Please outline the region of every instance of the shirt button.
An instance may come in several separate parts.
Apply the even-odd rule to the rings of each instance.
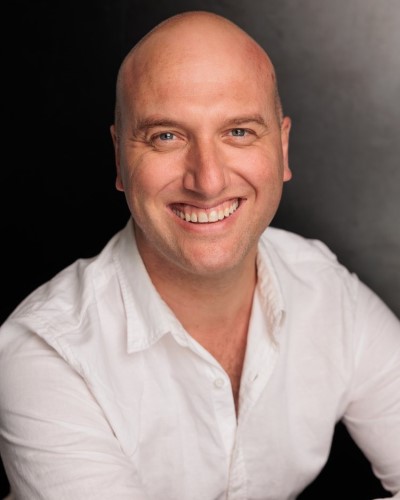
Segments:
[[[217,388],[222,388],[225,384],[225,383],[224,379],[220,378],[218,378],[214,380],[214,386]]]

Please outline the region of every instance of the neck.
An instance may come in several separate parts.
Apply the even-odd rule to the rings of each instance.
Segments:
[[[195,337],[207,332],[214,335],[219,331],[227,330],[239,322],[247,324],[250,315],[253,295],[256,284],[256,250],[247,256],[241,264],[232,269],[217,273],[198,275],[173,266],[168,266],[164,259],[159,262],[147,256],[146,252],[142,252],[139,245],[139,250],[147,270],[154,285],[161,296],[177,317],[187,331]]]
[[[255,261],[251,264],[221,276],[206,277],[190,279],[177,279],[176,273],[167,281],[162,280],[158,274],[155,280],[155,285],[162,297],[177,316],[187,330],[191,333],[198,331],[214,331],[237,321],[239,316],[246,315],[251,307],[252,299],[256,281],[256,272]]]
[[[138,242],[139,251],[152,281],[161,296],[179,320],[187,332],[203,346],[219,363],[228,375],[230,379],[236,412],[238,412],[240,383],[247,342],[247,335],[257,277],[256,266],[256,247],[237,266],[224,272],[207,274],[191,273],[167,262],[165,258],[155,256],[153,252],[147,253],[145,248]]]

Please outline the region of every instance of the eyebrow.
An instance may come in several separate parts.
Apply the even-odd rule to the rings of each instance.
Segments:
[[[169,119],[157,118],[149,118],[139,120],[135,128],[135,132],[145,131],[152,128],[159,127],[168,127],[166,128],[175,127],[181,127],[182,124],[174,120]]]
[[[138,121],[135,128],[135,133],[142,132],[155,127],[176,128],[182,127],[184,125],[182,123],[175,120],[164,118],[149,117]],[[245,115],[226,119],[222,124],[222,128],[232,126],[239,126],[248,123],[256,123],[262,126],[267,128],[268,126],[264,118],[259,114],[252,115]]]
[[[246,123],[256,123],[264,127],[268,126],[264,118],[259,114],[254,114],[256,115],[246,115],[232,118],[228,119],[224,122],[224,126],[237,125],[242,125]]]

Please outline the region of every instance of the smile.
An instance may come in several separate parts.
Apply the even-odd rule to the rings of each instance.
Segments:
[[[217,222],[229,217],[231,215],[236,211],[239,205],[239,199],[236,199],[225,202],[217,206],[208,209],[200,208],[191,205],[183,204],[174,204],[172,207],[172,211],[183,220],[193,223],[212,223]]]

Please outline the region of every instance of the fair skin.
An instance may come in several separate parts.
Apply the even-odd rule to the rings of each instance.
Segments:
[[[111,130],[114,143],[117,169],[116,187],[124,192],[135,223],[135,232],[139,250],[154,285],[189,333],[213,355],[230,377],[235,405],[238,410],[238,397],[253,295],[257,280],[256,269],[257,241],[271,221],[280,201],[283,183],[291,178],[288,162],[289,118],[280,116],[276,101],[275,73],[268,56],[253,40],[236,26],[212,14],[189,13],[174,18],[151,33],[125,58],[119,74],[117,100],[117,119]]]

